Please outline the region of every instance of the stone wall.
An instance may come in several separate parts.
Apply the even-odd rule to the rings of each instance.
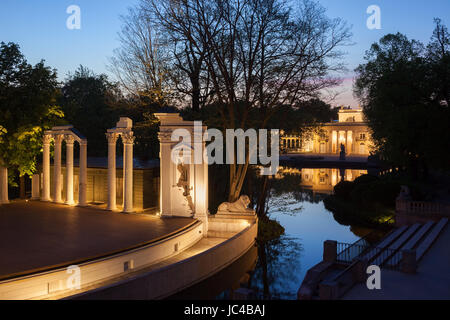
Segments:
[[[133,178],[133,197],[134,209],[137,211],[149,210],[159,211],[159,167],[155,168],[139,169],[134,169]],[[87,199],[88,203],[100,204],[107,203],[108,197],[108,188],[107,184],[108,174],[106,168],[88,168],[87,175]],[[122,205],[123,199],[123,169],[119,167],[116,171],[116,180],[117,192],[116,197],[118,205]],[[79,191],[79,167],[74,167],[74,198],[77,202]],[[62,197],[66,200],[66,184],[62,182]],[[65,167],[63,165],[62,170],[62,181],[66,181]],[[50,178],[52,182],[54,171],[52,165],[50,172]],[[42,174],[41,176],[40,188],[42,193]]]

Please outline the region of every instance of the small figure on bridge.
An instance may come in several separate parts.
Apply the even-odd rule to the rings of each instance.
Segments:
[[[346,158],[346,156],[345,145],[341,143],[340,148],[341,149],[340,154],[340,160],[345,160]]]

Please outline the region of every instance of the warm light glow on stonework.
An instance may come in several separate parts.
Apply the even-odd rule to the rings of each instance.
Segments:
[[[339,154],[341,150],[341,145],[344,145],[346,154],[349,155],[359,155],[368,156],[371,149],[372,143],[368,127],[364,119],[361,109],[341,109],[339,112],[339,120],[327,123],[322,126],[323,135],[315,134],[311,137],[310,135],[305,136],[304,138],[287,134],[281,137],[281,145],[288,153],[302,153],[325,154]],[[360,146],[364,143],[364,148]]]

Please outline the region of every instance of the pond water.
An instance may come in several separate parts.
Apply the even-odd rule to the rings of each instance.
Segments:
[[[286,194],[281,197],[273,197],[270,202],[292,202],[281,207],[274,205],[270,213],[271,218],[277,220],[285,229],[285,234],[278,240],[272,241],[259,251],[262,256],[261,250],[265,250],[268,257],[266,267],[261,264],[262,260],[258,261],[254,276],[253,288],[271,298],[290,299],[296,299],[297,291],[308,269],[322,260],[324,240],[335,240],[339,242],[353,243],[361,237],[353,232],[351,227],[342,225],[335,221],[333,214],[324,207],[323,201],[313,203],[306,200],[298,203],[293,195]],[[262,268],[268,268],[265,276]],[[266,288],[263,286],[266,280]],[[297,208],[300,203],[301,208]]]
[[[342,179],[352,181],[357,177],[368,172],[364,170],[342,170],[331,168],[309,169],[285,168],[272,180],[268,203],[268,215],[270,219],[278,221],[280,225],[284,227],[285,233],[279,238],[260,244],[255,252],[242,259],[238,268],[231,266],[216,276],[195,287],[189,289],[178,297],[222,299],[231,297],[233,291],[241,286],[253,289],[259,298],[274,299],[296,299],[297,291],[308,269],[321,261],[323,252],[323,241],[328,240],[336,240],[340,242],[353,243],[366,234],[371,230],[343,225],[336,221],[332,213],[325,208],[323,200],[327,195],[332,193],[334,185]],[[245,265],[252,266],[250,271]],[[252,260],[246,264],[245,259]]]

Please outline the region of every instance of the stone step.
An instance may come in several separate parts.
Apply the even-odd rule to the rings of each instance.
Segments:
[[[389,246],[389,249],[396,250],[400,248],[416,231],[421,225],[422,224],[416,223],[408,228],[402,235],[402,236],[397,239],[393,244]]]
[[[419,242],[424,236],[431,228],[434,224],[434,222],[433,221],[429,221],[423,225],[422,226],[418,231],[405,245],[402,249],[405,250],[412,250]]]
[[[388,260],[387,264],[389,265],[393,265],[397,264],[400,260],[398,256],[397,255],[401,253],[397,252],[397,250],[403,246],[414,233],[418,230],[421,225],[422,224],[416,223],[408,228],[402,235],[402,236],[397,239],[393,244],[389,246],[389,249],[392,250],[390,253],[395,252],[393,256]],[[386,255],[379,261],[379,265],[382,265],[389,257],[389,255]]]
[[[416,253],[416,258],[418,262],[432,245],[448,222],[448,218],[442,218],[434,227],[427,236],[417,248]]]
[[[376,256],[380,253],[380,249],[384,249],[387,247],[401,235],[409,227],[405,226],[403,226],[393,231],[383,240],[374,248],[364,255],[363,258],[369,260],[367,261],[371,261]]]

